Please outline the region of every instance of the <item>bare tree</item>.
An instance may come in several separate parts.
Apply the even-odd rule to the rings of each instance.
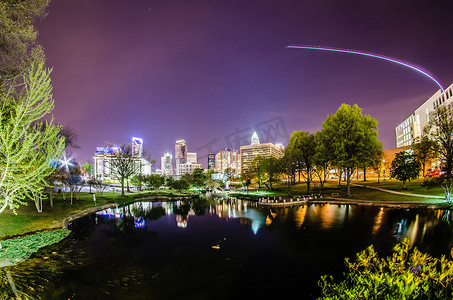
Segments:
[[[124,194],[124,182],[128,180],[131,176],[137,173],[138,167],[132,154],[132,149],[130,144],[122,144],[119,148],[118,152],[115,153],[115,157],[110,160],[110,168],[113,169],[116,177],[121,183],[122,192],[122,196],[126,195]]]

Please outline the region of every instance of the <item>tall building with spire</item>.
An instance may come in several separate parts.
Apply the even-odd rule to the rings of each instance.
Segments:
[[[182,139],[175,142],[175,163],[176,175],[181,175],[180,166],[181,164],[185,164],[187,161],[187,147],[185,142],[186,141]]]
[[[251,145],[240,146],[240,166],[242,172],[250,170],[250,165],[254,158],[260,156],[264,158],[271,157],[280,158],[282,154],[282,150],[278,147],[272,143],[260,143],[259,138],[256,132],[254,132],[251,139]]]
[[[254,132],[251,138],[251,145],[256,145],[260,144],[259,138],[256,132]]]

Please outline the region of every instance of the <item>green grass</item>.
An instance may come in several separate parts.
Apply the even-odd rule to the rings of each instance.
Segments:
[[[88,193],[80,193],[79,201],[74,198],[71,206],[68,195],[64,201],[61,194],[54,194],[54,207],[50,207],[49,199],[43,200],[43,210],[41,213],[37,212],[34,202],[29,201],[27,206],[21,206],[17,211],[17,216],[11,210],[5,210],[0,216],[0,240],[10,236],[20,235],[30,232],[51,228],[57,228],[61,227],[63,219],[71,215],[79,212],[87,208],[95,206],[92,195]],[[133,201],[138,198],[149,196],[154,196],[158,195],[170,197],[184,196],[191,195],[186,193],[178,193],[174,191],[158,190],[160,191],[135,191],[131,193],[127,193],[125,197],[121,197],[119,192],[104,192],[102,196],[96,194],[96,205],[99,206],[109,203],[128,203]]]
[[[372,178],[364,182],[363,180],[352,180],[352,183],[382,188],[409,194],[418,194],[427,195],[427,197],[417,197],[393,194],[381,191],[373,190],[358,186],[351,185],[351,196],[347,197],[346,183],[342,181],[340,187],[337,180],[329,180],[325,185],[322,191],[323,196],[332,197],[348,198],[354,200],[360,200],[394,202],[408,202],[432,204],[435,203],[445,203],[444,200],[429,197],[430,195],[437,196],[445,196],[441,187],[436,187],[429,189],[423,186],[422,187],[423,179],[414,180],[406,183],[407,189],[403,190],[403,186],[400,181],[387,179],[383,182],[382,178],[378,184],[376,179]],[[277,184],[272,192],[265,193],[268,190],[259,190],[260,194],[249,192],[249,198],[254,199],[262,197],[289,197],[302,196],[307,194],[305,183],[301,182],[293,186],[291,196],[287,194],[285,186],[281,184]],[[320,194],[320,189],[319,182],[315,181],[311,183],[311,194]],[[239,196],[247,196],[246,192],[235,194]]]

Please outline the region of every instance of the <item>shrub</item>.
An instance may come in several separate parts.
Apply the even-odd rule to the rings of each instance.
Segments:
[[[405,240],[394,247],[392,256],[385,258],[379,258],[372,245],[356,255],[356,261],[351,263],[347,257],[345,262],[349,270],[345,275],[345,280],[334,284],[332,276],[323,275],[318,283],[322,289],[321,299],[453,299],[452,287],[453,279],[453,262],[442,256],[441,259],[434,258],[427,254],[423,254],[416,248],[410,250],[409,239]]]

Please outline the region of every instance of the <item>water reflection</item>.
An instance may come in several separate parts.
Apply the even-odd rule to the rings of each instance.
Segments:
[[[450,248],[453,241],[451,230],[451,222],[452,216],[450,210],[420,210],[398,209],[329,204],[305,205],[295,207],[277,208],[269,208],[259,207],[257,203],[233,198],[225,199],[196,199],[198,200],[166,202],[136,202],[126,206],[109,209],[96,213],[96,225],[98,222],[98,218],[113,221],[119,230],[144,230],[147,225],[165,216],[173,218],[176,226],[183,229],[189,226],[191,217],[208,215],[229,221],[237,218],[242,225],[249,227],[255,236],[261,228],[270,228],[284,224],[292,224],[294,229],[304,230],[308,227],[327,232],[341,228],[346,228],[352,224],[363,227],[356,230],[369,230],[368,234],[378,240],[383,236],[392,236],[392,246],[408,236],[413,246],[427,244],[427,249],[430,250],[434,236],[444,235],[445,242]]]
[[[418,248],[435,256],[450,254],[452,242],[451,212],[446,210],[413,209],[409,210],[336,204],[308,205],[293,207],[259,207],[257,203],[234,199],[199,199],[199,200],[165,202],[137,202],[126,206],[108,209],[75,221],[71,225],[73,232],[69,238],[62,243],[39,253],[30,260],[10,269],[19,290],[27,292],[37,290],[45,295],[44,299],[102,299],[114,294],[123,299],[158,299],[197,298],[201,294],[210,299],[215,298],[221,290],[226,299],[240,294],[253,298],[269,298],[269,293],[275,292],[274,298],[288,298],[296,292],[303,298],[316,298],[319,289],[317,283],[320,275],[327,274],[341,275],[344,270],[344,257],[352,257],[372,243],[378,252],[390,251],[394,244],[406,237]],[[49,260],[54,264],[52,277],[42,268]],[[44,286],[50,280],[55,282],[55,286]],[[272,286],[271,291],[262,288]],[[0,290],[9,286],[0,286]]]

